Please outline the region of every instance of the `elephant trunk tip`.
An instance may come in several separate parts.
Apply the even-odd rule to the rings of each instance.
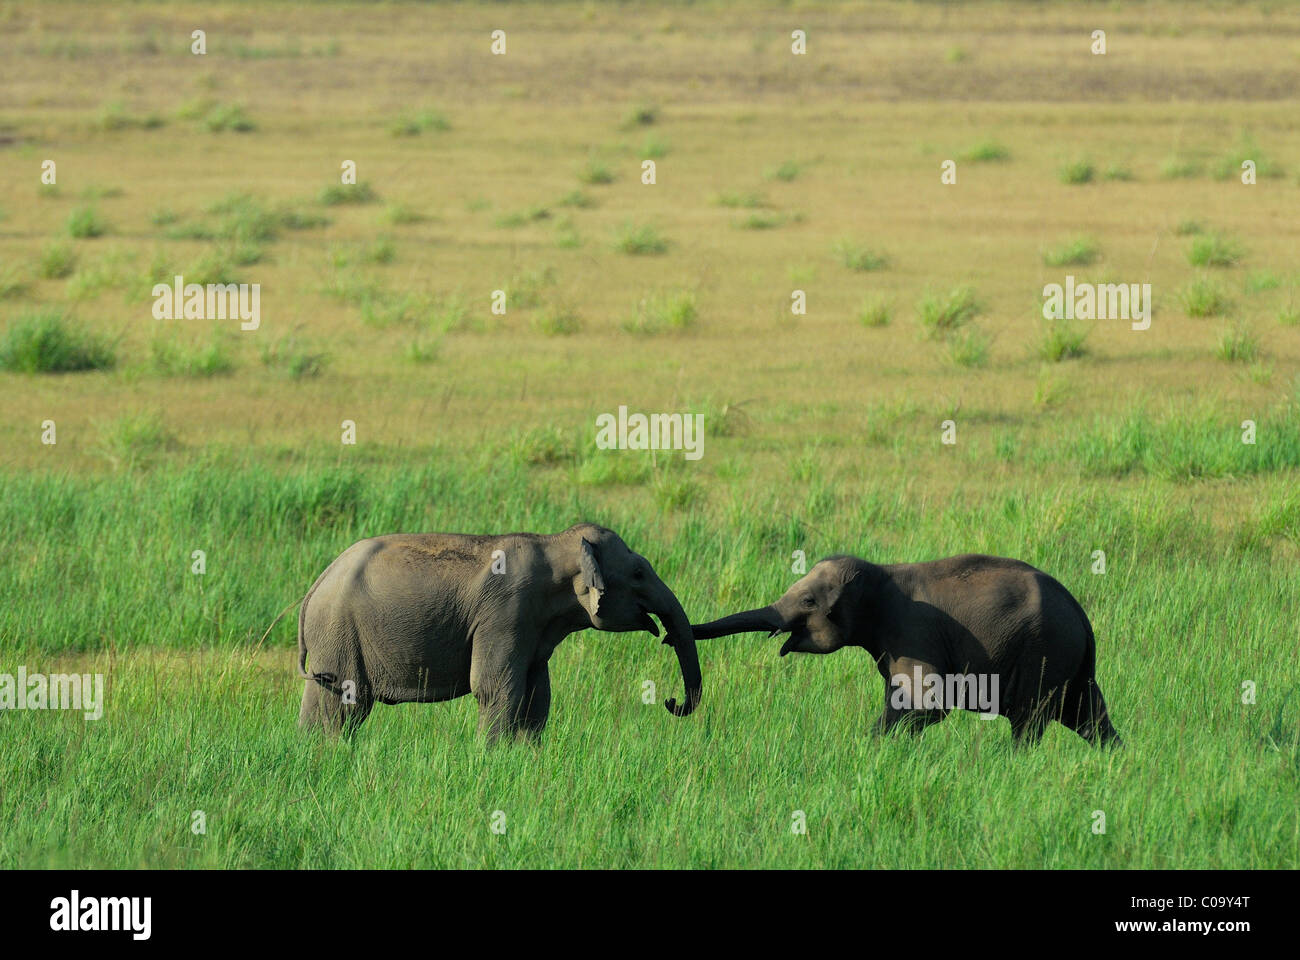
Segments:
[[[687,701],[683,704],[679,704],[675,698],[670,698],[664,702],[665,708],[676,717],[685,717],[691,714],[698,705],[700,698],[698,694],[693,695],[688,692]]]

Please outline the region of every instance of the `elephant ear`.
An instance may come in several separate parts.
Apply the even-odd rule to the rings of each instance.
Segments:
[[[855,567],[844,573],[836,582],[828,594],[827,601],[827,612],[835,611],[839,605],[841,600],[859,578],[859,572]]]
[[[582,578],[591,596],[589,607],[590,612],[595,614],[598,608],[600,598],[604,591],[605,587],[595,546],[583,537],[580,547],[579,562]]]

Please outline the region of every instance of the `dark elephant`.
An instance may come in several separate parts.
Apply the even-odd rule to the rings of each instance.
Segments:
[[[790,634],[779,653],[830,653],[848,645],[870,652],[885,682],[886,703],[876,728],[882,732],[904,722],[911,730],[939,720],[955,707],[1008,716],[1017,742],[1037,743],[1049,721],[1056,719],[1092,743],[1120,745],[1095,675],[1095,639],[1088,617],[1073,596],[1053,577],[1021,561],[982,555],[965,555],[924,563],[877,565],[843,554],[822,560],[773,604],[692,627],[698,640],[752,631]]]

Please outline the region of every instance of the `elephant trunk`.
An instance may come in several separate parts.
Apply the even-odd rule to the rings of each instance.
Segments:
[[[693,635],[697,639],[709,639],[741,633],[767,631],[771,636],[786,630],[785,620],[773,605],[727,616],[704,624],[692,626]]]
[[[685,689],[685,704],[680,704],[672,697],[665,701],[665,707],[677,717],[688,716],[700,703],[702,696],[702,679],[694,636],[688,617],[674,594],[661,582],[662,588],[660,602],[654,611],[665,626],[665,638],[663,642],[673,647],[677,657]]]

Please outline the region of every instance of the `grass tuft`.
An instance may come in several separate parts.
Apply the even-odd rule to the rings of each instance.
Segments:
[[[873,271],[885,268],[889,263],[889,258],[884,254],[848,239],[841,238],[832,244],[832,251],[837,260],[848,269],[861,272]]]
[[[1058,176],[1061,183],[1068,185],[1081,185],[1093,182],[1096,176],[1095,166],[1087,160],[1076,160],[1067,163],[1059,171]]]
[[[1230,307],[1231,302],[1222,286],[1210,276],[1198,276],[1190,282],[1181,294],[1181,300],[1187,315],[1191,317],[1208,317],[1220,315]]]
[[[426,109],[418,112],[400,117],[391,123],[389,129],[391,134],[395,137],[415,137],[430,131],[437,132],[444,132],[451,129],[451,124],[445,115],[438,111]]]
[[[977,163],[1004,162],[1010,158],[1010,152],[1004,144],[992,139],[984,139],[973,145],[959,155],[959,159],[965,162]]]
[[[1220,329],[1214,352],[1216,357],[1224,361],[1250,363],[1255,361],[1259,354],[1258,338],[1247,324],[1240,322]]]
[[[71,213],[66,223],[66,229],[70,237],[80,239],[98,238],[108,232],[108,225],[93,206],[84,206],[76,209]]]
[[[54,309],[21,315],[9,325],[0,341],[0,369],[18,373],[61,373],[112,369],[116,363],[116,350],[110,342],[76,327],[62,312]]]
[[[630,255],[659,255],[667,252],[669,243],[655,226],[648,224],[625,223],[618,228],[615,236],[614,247],[617,251]]]
[[[547,336],[565,336],[574,334],[580,331],[583,325],[581,319],[575,311],[565,306],[557,305],[549,305],[538,311],[532,318],[532,324],[534,329]]]
[[[380,198],[369,183],[362,181],[354,184],[332,184],[322,189],[318,195],[318,199],[321,204],[328,206],[368,204],[375,202]]]
[[[1188,254],[1188,261],[1192,266],[1215,267],[1233,267],[1244,257],[1244,251],[1239,242],[1222,234],[1212,233],[1193,238]]]
[[[972,326],[957,332],[948,337],[946,343],[946,351],[949,361],[956,366],[966,368],[976,368],[985,366],[988,360],[991,338],[982,331]]]
[[[875,328],[881,328],[889,325],[892,317],[892,307],[886,302],[879,299],[870,299],[863,302],[857,312],[856,317],[859,323],[866,327]]]
[[[1078,358],[1087,354],[1085,344],[1088,333],[1081,327],[1066,319],[1045,320],[1041,338],[1038,345],[1038,355],[1042,360],[1053,363],[1058,363],[1067,359]]]
[[[173,338],[158,336],[150,344],[150,366],[156,374],[169,377],[205,378],[229,374],[234,371],[236,364],[230,348],[230,335],[222,330],[214,330],[208,342],[203,344],[179,343]]]
[[[41,253],[38,265],[38,272],[41,277],[47,279],[62,279],[71,275],[76,268],[77,259],[70,246],[58,241],[52,241],[44,247]]]
[[[311,379],[320,376],[328,365],[330,357],[325,352],[313,349],[307,342],[299,338],[294,334],[288,334],[263,346],[261,353],[261,360],[264,366],[276,373],[291,380]]]
[[[803,168],[801,164],[793,160],[787,160],[766,170],[763,175],[767,180],[783,182],[793,182],[801,175]]]
[[[615,176],[608,164],[592,155],[578,172],[578,179],[585,185],[607,185],[615,181]]]
[[[1088,237],[1078,237],[1067,241],[1058,246],[1044,251],[1042,256],[1044,264],[1050,267],[1079,266],[1091,265],[1100,258],[1100,246],[1095,239]]]
[[[928,293],[923,296],[917,307],[918,321],[926,339],[943,339],[973,320],[983,309],[972,287],[960,286],[949,291],[947,295]]]
[[[622,322],[622,328],[627,332],[640,335],[655,335],[667,332],[682,332],[694,326],[698,317],[698,312],[695,294],[689,291],[670,291],[649,294],[638,302],[634,311]]]

